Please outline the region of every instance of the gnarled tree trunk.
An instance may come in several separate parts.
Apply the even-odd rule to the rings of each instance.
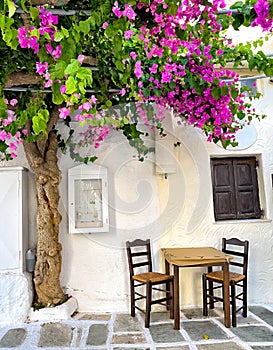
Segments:
[[[60,285],[60,276],[62,259],[61,254],[62,247],[58,240],[59,226],[61,219],[58,209],[59,197],[59,185],[61,177],[57,162],[58,162],[57,154],[58,146],[56,136],[53,131],[49,131],[48,136],[37,142],[29,143],[25,141],[24,146],[25,153],[30,167],[34,174],[37,193],[37,200],[38,204],[37,213],[37,243],[36,262],[34,274],[34,283],[38,299],[37,301],[45,306],[53,306],[58,304],[65,300],[65,296]],[[57,114],[53,112],[47,129],[51,129]],[[32,124],[29,122],[29,130]]]

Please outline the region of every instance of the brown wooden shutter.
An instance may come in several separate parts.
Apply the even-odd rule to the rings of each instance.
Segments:
[[[256,169],[256,157],[249,157],[241,158],[237,158],[220,158],[211,160],[212,168],[213,195],[215,220],[228,220],[237,219],[260,218],[261,214],[258,191],[258,183]]]
[[[256,168],[256,158],[238,158],[233,160],[234,173],[235,185],[236,201],[237,205],[237,219],[254,218],[260,218],[261,212],[259,203],[258,190],[258,184]]]
[[[231,159],[212,159],[212,174],[213,186],[214,208],[215,220],[223,220],[236,219],[236,207],[235,203],[234,182],[233,168]]]

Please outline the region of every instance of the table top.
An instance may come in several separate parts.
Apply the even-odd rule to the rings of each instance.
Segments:
[[[168,263],[174,265],[183,267],[184,266],[198,266],[215,265],[228,262],[232,259],[232,257],[215,248],[211,247],[189,247],[191,248],[185,247],[186,248],[180,247],[182,248],[162,248],[164,256]]]

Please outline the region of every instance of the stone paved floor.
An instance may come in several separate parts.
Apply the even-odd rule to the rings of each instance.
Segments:
[[[8,326],[0,324],[0,349],[21,349],[30,350],[34,349],[47,350],[95,349],[100,350],[119,350],[126,349],[135,350],[139,349],[146,350],[235,350],[273,350],[273,305],[250,306],[248,317],[244,318],[238,315],[238,327],[228,329],[224,327],[222,309],[211,310],[210,317],[203,317],[201,309],[190,309],[181,311],[181,329],[177,331],[173,329],[173,321],[169,319],[167,312],[156,312],[152,313],[150,329],[144,328],[144,322],[142,314],[138,314],[135,318],[123,313],[103,314],[76,313],[72,319],[59,322],[34,322]]]

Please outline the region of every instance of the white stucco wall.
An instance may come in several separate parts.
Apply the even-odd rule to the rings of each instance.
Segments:
[[[151,238],[153,242],[154,262],[155,269],[163,271],[163,262],[160,247],[211,246],[220,247],[222,237],[236,237],[250,240],[249,281],[249,303],[273,303],[273,269],[272,248],[273,244],[272,203],[272,192],[271,175],[273,171],[273,115],[270,97],[273,92],[273,88],[268,79],[263,79],[260,86],[265,97],[256,105],[259,111],[268,115],[265,120],[255,123],[258,139],[249,147],[240,151],[235,149],[225,150],[219,146],[207,142],[202,134],[192,127],[176,127],[173,134],[182,145],[174,150],[176,162],[176,173],[168,175],[167,179],[155,173],[154,155],[150,155],[144,163],[137,161],[134,151],[123,138],[115,133],[97,150],[98,158],[97,164],[108,168],[109,188],[109,209],[110,229],[109,233],[82,234],[68,234],[67,203],[68,169],[77,165],[66,155],[59,155],[59,164],[62,172],[60,209],[63,219],[60,226],[60,238],[63,248],[63,263],[61,277],[61,283],[65,290],[77,299],[80,311],[129,311],[129,287],[127,259],[125,252],[125,241],[137,238]],[[266,214],[266,220],[214,223],[212,192],[210,169],[210,156],[220,155],[233,156],[238,154],[255,155],[260,159],[259,176],[262,206]],[[181,306],[201,305],[201,268],[181,270]],[[34,247],[36,240],[35,216],[36,208],[36,199],[32,173],[29,178],[29,247]],[[22,152],[17,159],[11,162],[2,162],[0,166],[13,166],[17,165],[28,166]]]

